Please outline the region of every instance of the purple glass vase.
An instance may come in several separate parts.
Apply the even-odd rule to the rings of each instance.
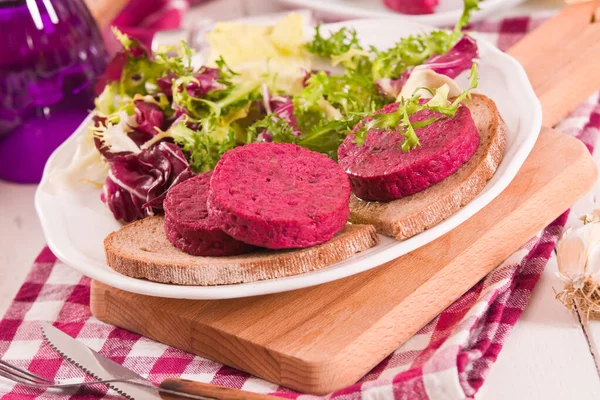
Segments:
[[[93,107],[93,83],[106,67],[107,55],[102,38],[83,0],[0,0],[0,179],[26,183],[39,182],[45,163],[50,155],[79,125]]]

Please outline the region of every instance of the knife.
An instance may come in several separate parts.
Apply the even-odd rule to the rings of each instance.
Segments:
[[[96,352],[53,326],[49,324],[42,324],[42,334],[51,347],[67,360],[97,380],[107,380],[122,379],[124,382],[111,382],[105,384],[127,398],[132,400],[161,399],[165,400],[186,399],[211,399],[234,400],[242,399],[257,400],[270,400],[281,399],[278,397],[255,393],[177,378],[165,379],[158,388],[140,375]]]

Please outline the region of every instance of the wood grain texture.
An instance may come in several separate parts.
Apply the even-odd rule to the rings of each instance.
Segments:
[[[154,298],[121,291],[96,282],[92,283],[91,312],[99,319],[190,352],[212,359],[302,392],[323,394],[352,384],[471,287],[534,235],[564,211],[593,185],[597,176],[596,167],[585,146],[579,141],[545,128],[533,151],[513,182],[500,196],[472,218],[434,242],[382,266],[335,282],[296,291],[259,297],[216,301],[195,301]]]
[[[278,400],[280,397],[256,393],[215,385],[192,381],[184,379],[165,379],[159,386],[160,397],[165,400],[185,400],[190,398],[172,392],[179,392],[189,394],[195,396],[204,396],[212,399],[225,400]]]
[[[600,74],[598,70],[600,66],[600,23],[594,15],[600,6],[600,0],[567,6],[555,17],[547,21],[512,47],[508,52],[520,62],[525,69],[543,108],[543,122],[545,126],[554,126],[600,87]]]

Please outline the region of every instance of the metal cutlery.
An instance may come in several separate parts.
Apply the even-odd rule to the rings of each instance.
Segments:
[[[52,348],[67,360],[94,378],[92,381],[74,383],[57,381],[44,378],[26,370],[17,367],[5,361],[0,360],[0,376],[26,386],[60,389],[102,384],[108,386],[127,398],[136,400],[155,399],[211,399],[234,400],[240,399],[259,400],[280,399],[277,397],[181,379],[174,378],[165,380],[157,387],[143,377],[123,366],[103,356],[49,324],[43,324],[42,329],[43,335]]]
[[[64,389],[83,386],[84,385],[92,385],[105,384],[118,381],[124,381],[122,380],[108,380],[98,381],[98,380],[82,382],[70,383],[47,379],[35,374],[31,372],[15,366],[5,361],[0,360],[0,376],[12,381],[25,385],[33,387],[49,388]]]

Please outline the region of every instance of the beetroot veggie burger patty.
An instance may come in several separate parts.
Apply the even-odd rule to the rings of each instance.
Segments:
[[[211,190],[208,201],[209,210],[225,232],[238,240],[255,245],[273,249],[307,247],[328,241],[345,226],[349,215],[350,184],[347,176],[337,164],[326,156],[292,144],[274,143],[259,143],[239,147],[226,152],[215,168],[211,182]]]
[[[402,152],[401,145],[405,138],[400,132],[390,132],[378,130],[369,131],[363,144],[359,146],[354,143],[355,138],[353,134],[348,135],[338,150],[338,163],[348,173],[354,194],[361,199],[372,201],[388,201],[408,196],[423,190],[441,181],[454,173],[473,156],[479,145],[479,135],[469,109],[462,104],[453,118],[446,117],[428,110],[423,110],[411,117],[411,122],[423,121],[433,117],[441,119],[425,127],[416,130],[421,146],[407,152]],[[379,113],[390,113],[396,111],[399,104],[395,103],[383,108]]]
[[[164,227],[168,240],[176,247],[189,254],[197,256],[224,256],[241,254],[252,250],[253,246],[236,240],[229,236],[221,230],[216,222],[209,214],[207,208],[207,199],[212,172],[208,172],[189,179],[179,184],[169,191],[164,201],[165,223]]]

